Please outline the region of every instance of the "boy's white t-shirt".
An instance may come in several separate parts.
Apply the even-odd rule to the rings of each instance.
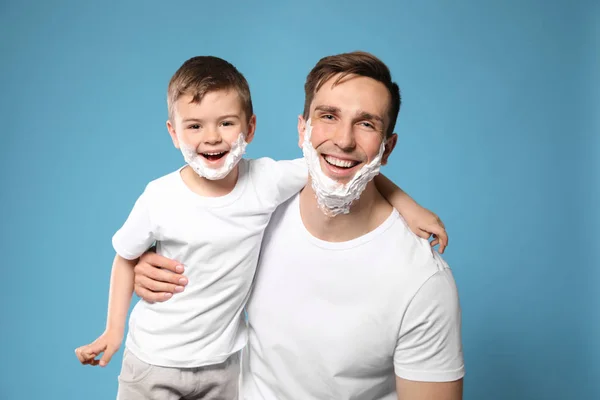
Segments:
[[[464,373],[461,333],[461,313],[456,285],[450,269],[444,260],[430,248],[428,241],[417,237],[409,228],[396,210],[376,229],[353,240],[335,243],[318,240],[305,229],[299,210],[299,196],[296,195],[276,211],[265,234],[252,296],[247,306],[249,329],[249,342],[243,357],[243,400],[354,399],[384,400],[396,399],[395,377],[418,381],[440,382],[458,380]]]
[[[242,159],[239,164],[239,177],[234,189],[227,195],[220,197],[203,197],[192,192],[184,183],[178,170],[149,183],[137,201],[126,221],[113,237],[112,243],[117,254],[126,259],[137,259],[156,241],[158,254],[182,262],[189,282],[184,291],[176,294],[167,302],[153,304],[140,300],[135,306],[130,316],[126,346],[135,356],[149,364],[170,367],[195,367],[220,363],[245,346],[247,339],[247,329],[244,319],[243,310],[251,288],[264,231],[275,208],[301,189],[307,182],[307,168],[304,159],[277,162],[268,158],[252,160]]]

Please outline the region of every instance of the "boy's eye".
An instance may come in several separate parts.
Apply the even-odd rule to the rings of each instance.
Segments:
[[[191,129],[195,129],[194,130],[200,129],[200,125],[196,124],[192,124],[194,125],[191,125],[187,128]]]
[[[222,124],[222,126],[232,126],[235,124],[231,121],[223,121]]]

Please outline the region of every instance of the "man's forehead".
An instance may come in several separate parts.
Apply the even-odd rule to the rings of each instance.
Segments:
[[[360,115],[365,114],[385,122],[391,101],[391,96],[385,85],[371,78],[362,76],[353,75],[344,77],[338,82],[339,74],[325,81],[316,92],[311,105],[311,108],[316,111],[319,109],[323,111],[327,109],[341,113],[349,113],[355,115]]]

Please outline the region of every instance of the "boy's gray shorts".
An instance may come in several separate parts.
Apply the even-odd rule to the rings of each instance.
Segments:
[[[191,400],[201,399],[206,400],[237,400],[240,369],[240,352],[234,353],[224,363],[194,368],[177,368],[163,367],[147,364],[139,359],[125,348],[121,372],[118,379],[119,383],[117,400],[178,400],[182,399]]]

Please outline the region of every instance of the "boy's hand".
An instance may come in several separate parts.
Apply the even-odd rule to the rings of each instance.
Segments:
[[[188,282],[186,278],[181,274],[184,270],[183,266],[179,262],[164,257],[152,252],[147,252],[141,256],[139,262],[134,268],[134,289],[137,296],[150,303],[159,302],[163,302],[171,298],[173,294],[178,293],[183,291]]]
[[[75,352],[80,362],[84,365],[90,365],[94,366],[99,365],[102,367],[106,366],[110,361],[112,357],[119,349],[122,339],[122,335],[110,332],[105,332],[100,337],[90,344],[77,348]],[[95,358],[101,354],[103,353],[102,357],[99,360]]]
[[[425,208],[421,207],[414,214],[408,215],[406,220],[411,230],[421,238],[428,239],[433,235],[434,240],[431,243],[432,248],[433,247],[439,244],[439,253],[443,254],[448,244],[448,236],[444,224],[436,214]]]

